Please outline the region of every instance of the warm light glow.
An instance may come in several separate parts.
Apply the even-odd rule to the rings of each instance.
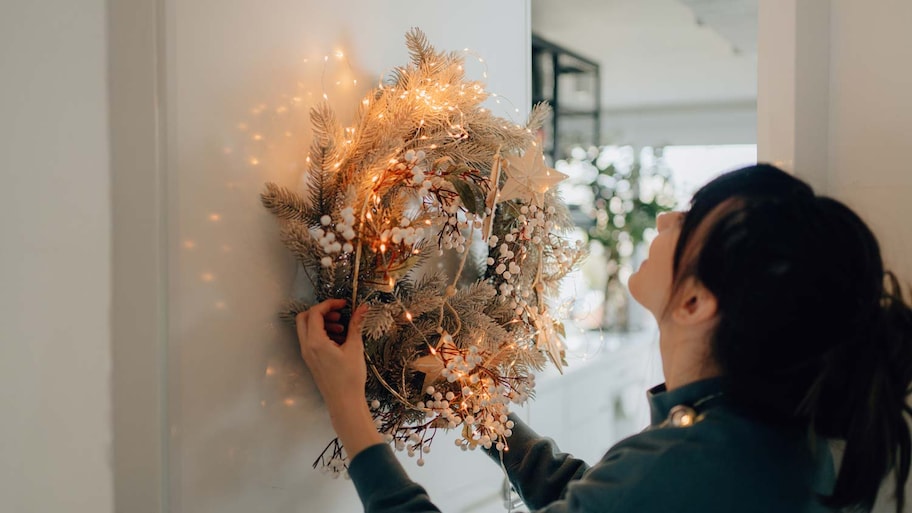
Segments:
[[[260,163],[259,159],[255,157],[251,157],[249,160],[249,162],[252,166],[256,166]]]
[[[200,277],[201,281],[206,282],[210,282],[214,281],[215,277],[212,273],[207,272],[200,275]]]
[[[196,247],[196,243],[192,240],[188,240],[184,241],[183,246],[186,249],[193,249]]]
[[[273,367],[269,366],[266,369],[265,373],[267,376],[271,376],[275,374],[275,370]]]
[[[256,141],[259,141],[263,139],[263,137],[261,134],[257,133],[252,135],[252,139]]]
[[[406,310],[405,315],[407,319],[407,320],[411,322],[413,319],[413,317],[411,313],[407,311]]]
[[[215,213],[209,215],[209,220],[215,222],[216,222],[220,221],[221,217],[219,214]]]
[[[293,406],[297,403],[296,402],[294,398],[287,398],[283,400],[284,405],[289,407]]]

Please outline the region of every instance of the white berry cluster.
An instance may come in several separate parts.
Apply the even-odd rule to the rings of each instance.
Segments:
[[[380,239],[383,243],[390,241],[394,244],[414,245],[426,236],[426,232],[424,228],[411,226],[411,222],[406,216],[400,220],[399,226],[384,230],[380,234]]]
[[[484,358],[480,355],[477,346],[470,346],[468,354],[464,356],[461,353],[454,356],[448,360],[442,372],[442,376],[446,378],[448,382],[452,383],[459,379],[463,378],[467,379],[470,384],[475,384],[479,382],[479,377],[475,374],[470,374],[478,364],[482,363]],[[471,396],[472,392],[471,388],[467,386],[462,388],[462,393],[464,397]],[[452,337],[448,334],[444,334],[443,338]]]
[[[508,404],[516,397],[505,385],[496,383],[489,376],[480,380],[478,390],[463,398],[466,414],[463,422],[469,427],[470,436],[457,438],[456,443],[462,450],[473,449],[479,445],[488,450],[493,446],[499,451],[503,451],[506,446],[506,439],[512,435],[513,422],[508,419],[509,409]]]
[[[488,240],[488,246],[496,249],[487,259],[487,265],[493,267],[495,273],[503,279],[498,288],[499,295],[502,301],[506,301],[518,316],[527,310],[529,298],[533,291],[528,287],[523,287],[520,275],[522,271],[521,263],[525,249],[530,244],[541,247],[546,244],[551,247],[551,257],[556,265],[560,266],[562,271],[568,271],[580,249],[581,242],[577,241],[575,246],[553,234],[554,225],[552,218],[556,211],[552,205],[545,209],[532,204],[522,206],[514,224],[501,240],[497,235],[491,235]]]
[[[330,255],[337,254],[341,252],[350,253],[354,250],[351,240],[355,238],[354,224],[355,222],[353,207],[345,207],[340,213],[341,221],[335,224],[335,232],[329,227],[332,223],[332,218],[328,215],[323,215],[320,220],[322,227],[316,228],[313,232],[314,237],[321,248],[326,255],[321,260],[321,264],[325,267],[331,266],[333,259]]]
[[[422,197],[428,194],[434,182],[426,176],[425,152],[421,150],[416,151],[412,150],[407,150],[404,156],[406,163],[398,163],[395,168],[400,171],[409,170],[411,173],[410,181],[415,185],[419,187],[418,195]]]
[[[348,469],[346,460],[340,456],[335,456],[323,465],[320,470],[323,474],[327,474],[331,476],[337,480],[340,476],[349,479]]]

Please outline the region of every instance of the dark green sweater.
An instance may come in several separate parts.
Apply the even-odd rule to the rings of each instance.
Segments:
[[[539,436],[516,418],[509,450],[502,456],[511,481],[529,508],[542,512],[650,513],[655,512],[822,513],[830,511],[818,503],[817,492],[828,493],[836,482],[830,452],[822,441],[812,444],[805,429],[766,425],[732,412],[720,395],[720,379],[695,382],[667,393],[662,385],[650,390],[651,427],[614,445],[594,467],[560,452],[551,440]],[[352,460],[349,472],[367,513],[410,512],[438,512],[422,487],[410,480],[387,444],[377,444],[366,449]],[[665,422],[675,405],[695,406],[701,420],[688,427],[676,427]]]

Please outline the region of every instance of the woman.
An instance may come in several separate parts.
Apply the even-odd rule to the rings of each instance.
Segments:
[[[731,172],[711,181],[694,196],[689,212],[662,215],[646,261],[628,282],[632,296],[654,315],[660,328],[660,346],[666,383],[649,391],[652,421],[648,429],[617,444],[593,467],[558,452],[551,441],[541,438],[517,420],[504,461],[512,482],[529,507],[543,512],[819,512],[852,509],[870,510],[880,486],[892,470],[897,513],[902,511],[912,443],[904,414],[912,412],[905,402],[912,377],[912,314],[893,275],[885,273],[876,240],[864,223],[842,203],[815,194],[805,183],[769,165],[759,165]],[[325,399],[334,426],[351,459],[349,473],[368,512],[437,511],[422,488],[410,480],[374,427],[364,396],[366,374],[360,330],[365,308],[356,309],[343,345],[329,339],[344,332],[337,312],[346,302],[331,299],[297,316],[302,355]],[[835,472],[825,438],[844,439],[839,473]]]

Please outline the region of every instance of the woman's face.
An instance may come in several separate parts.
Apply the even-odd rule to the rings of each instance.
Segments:
[[[647,259],[643,261],[638,270],[629,277],[628,286],[632,297],[653,314],[658,321],[665,308],[671,293],[673,274],[673,261],[674,253],[679,237],[684,216],[684,212],[667,212],[659,215],[656,224],[658,234],[651,243]]]

